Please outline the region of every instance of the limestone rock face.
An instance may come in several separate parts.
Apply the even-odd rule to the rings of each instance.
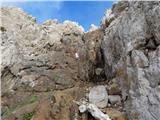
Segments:
[[[60,112],[57,116],[49,114],[52,112],[52,103],[48,102],[48,100],[56,91],[61,90],[67,89],[73,87],[77,84],[76,81],[82,81],[86,80],[88,75],[87,56],[85,43],[82,39],[84,34],[83,28],[75,22],[67,21],[60,23],[56,20],[48,20],[41,25],[37,24],[35,18],[28,15],[19,8],[11,7],[1,7],[1,16],[2,24],[0,25],[0,29],[2,40],[1,48],[2,52],[1,74],[2,92],[2,119],[4,120],[8,117],[15,117],[18,119],[23,119],[23,117],[34,116],[34,119],[58,119],[70,119],[66,117],[68,117],[70,113],[64,110],[69,110],[70,104],[65,108],[63,107],[64,111],[61,110],[62,113],[67,112],[63,117]],[[36,102],[40,102],[41,106],[37,106]],[[39,108],[39,111],[35,110],[34,107]],[[68,104],[71,100],[67,98]],[[45,96],[47,96],[47,99],[43,100]],[[60,105],[57,102],[58,108]],[[59,102],[60,100],[56,101]]]
[[[11,90],[26,91],[45,91],[57,89],[61,89],[68,88],[73,86],[76,79],[85,79],[86,71],[85,67],[86,55],[86,49],[82,40],[82,35],[83,37],[84,32],[81,26],[74,22],[66,21],[63,23],[59,23],[55,20],[47,20],[44,24],[40,25],[37,24],[34,18],[26,14],[20,9],[12,7],[8,8],[1,8],[2,16],[2,26],[1,24],[2,44],[2,94],[6,92]],[[75,54],[78,54],[78,58],[76,58]]]
[[[159,89],[160,85],[160,29],[160,2],[139,2],[131,1],[129,2],[121,2],[113,6],[111,14],[116,16],[109,24],[107,28],[106,26],[104,39],[102,43],[102,47],[104,56],[105,64],[105,74],[108,79],[112,78],[116,78],[120,82],[121,86],[122,93],[122,97],[125,102],[126,111],[128,112],[128,116],[130,120],[158,120],[160,117],[160,93]]]
[[[23,119],[28,116],[33,119],[43,119],[68,120],[72,119],[81,120],[79,119],[88,120],[90,116],[79,114],[78,107],[73,101],[78,101],[84,98],[85,99],[86,92],[91,88],[89,95],[89,101],[95,104],[99,107],[110,111],[111,118],[119,119],[140,120],[159,120],[160,116],[160,2],[158,1],[147,2],[129,1],[121,1],[114,4],[112,8],[106,11],[105,15],[102,19],[100,27],[93,27],[90,32],[85,33],[82,26],[78,25],[78,23],[69,21],[67,20],[60,24],[56,19],[52,20],[48,20],[42,24],[37,24],[35,18],[27,14],[18,8],[12,7],[1,7],[1,23],[0,27],[1,41],[1,88],[2,94],[1,98],[2,110],[2,119]],[[107,104],[109,100],[111,104]],[[113,104],[115,108],[113,109]],[[127,118],[125,113],[127,113]]]
[[[1,66],[2,94],[2,119],[7,119],[7,117],[15,117],[18,119],[23,119],[23,117],[30,116],[36,119],[42,119],[46,116],[48,120],[52,115],[52,118],[57,120],[62,119],[69,120],[70,114],[77,117],[76,113],[78,109],[74,109],[77,107],[73,102],[73,99],[81,99],[85,94],[84,92],[86,87],[83,82],[88,81],[88,79],[93,78],[88,76],[95,75],[95,69],[98,77],[104,75],[103,63],[101,65],[101,58],[100,47],[103,36],[103,31],[100,29],[95,29],[91,32],[85,34],[83,28],[76,23],[67,20],[60,24],[57,20],[48,20],[41,25],[36,23],[36,19],[28,15],[19,8],[11,7],[1,7],[1,17],[2,23],[0,26],[0,30],[2,38],[2,62]],[[54,96],[53,93],[59,93],[56,97],[57,100],[56,105],[49,105],[52,104],[48,102],[48,98],[44,100],[42,99],[50,96]],[[68,103],[65,107],[59,103],[61,102],[63,96],[67,96],[65,104]],[[57,108],[56,112],[50,107],[47,106],[51,106]],[[66,93],[67,89],[71,89],[73,92]],[[78,86],[81,81],[84,85],[82,86]],[[39,106],[37,104],[37,102],[43,103]],[[39,111],[35,110],[35,108],[39,108]],[[47,114],[51,112],[54,115]],[[63,116],[62,113],[66,113]],[[67,97],[70,96],[70,99]]]

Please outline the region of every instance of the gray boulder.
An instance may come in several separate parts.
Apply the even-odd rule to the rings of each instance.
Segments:
[[[106,107],[108,103],[108,94],[105,87],[101,85],[97,86],[96,86],[92,88],[91,89],[89,93],[89,102],[90,102],[96,105],[97,107],[102,108]]]
[[[115,104],[120,104],[121,102],[121,97],[118,95],[109,95],[108,97],[109,101],[112,105]]]

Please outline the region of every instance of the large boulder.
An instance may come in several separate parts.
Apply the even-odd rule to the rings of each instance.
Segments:
[[[135,1],[125,2],[121,1],[121,2],[114,5],[110,14],[110,15],[115,16],[113,20],[109,23],[105,30],[105,34],[104,39],[102,43],[102,47],[105,60],[105,73],[107,78],[110,79],[114,78],[118,81],[121,86],[122,94],[123,101],[125,101],[125,108],[128,114],[129,120],[158,120],[160,117],[160,74],[160,29],[160,3],[155,1],[149,2],[141,2]]]
[[[89,102],[93,103],[94,104],[98,107],[103,108],[107,106],[108,102],[108,94],[106,90],[105,86],[99,85],[100,86],[96,86],[91,89],[89,93]]]

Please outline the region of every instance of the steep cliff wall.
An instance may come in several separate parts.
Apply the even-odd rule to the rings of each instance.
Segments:
[[[126,112],[127,110],[129,119],[134,120],[159,120],[160,116],[160,2],[120,2],[114,5],[111,13],[110,11],[109,17],[105,19],[108,22],[102,22],[102,26],[106,26],[105,23],[107,23],[108,28],[105,28],[105,34],[104,39],[102,45],[105,61],[105,70],[106,76],[110,79],[114,78],[118,81],[121,86],[122,92],[122,96],[125,102]],[[109,22],[112,17],[112,20],[109,24]]]

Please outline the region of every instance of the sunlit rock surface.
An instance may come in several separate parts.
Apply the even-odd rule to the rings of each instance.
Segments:
[[[126,101],[124,104],[128,113],[129,119],[138,120],[158,120],[160,117],[160,93],[159,89],[160,81],[160,36],[160,2],[119,2],[113,6],[111,13],[116,16],[113,21],[109,23],[108,27],[105,30],[105,34],[104,39],[102,45],[105,61],[105,72],[108,79],[113,78],[120,82],[122,91],[122,96]]]
[[[2,111],[1,115],[3,120],[10,119],[16,119],[25,120],[29,118],[35,120],[82,120],[80,119],[86,120],[93,119],[87,113],[79,114],[78,107],[73,101],[79,101],[86,98],[89,102],[89,92],[98,85],[103,86],[102,96],[96,98],[96,92],[93,92],[94,99],[100,100],[107,91],[108,98],[104,100],[105,104],[102,111],[107,113],[113,120],[119,119],[126,120],[159,120],[160,116],[160,2],[153,2],[121,1],[114,4],[112,8],[107,11],[102,19],[100,27],[93,26],[91,31],[85,33],[82,26],[78,25],[78,23],[67,20],[60,24],[56,19],[46,21],[41,25],[36,23],[36,19],[22,11],[21,9],[12,7],[5,7],[1,8],[1,21],[0,29],[2,41],[1,42],[1,89],[2,93],[1,97]]]

